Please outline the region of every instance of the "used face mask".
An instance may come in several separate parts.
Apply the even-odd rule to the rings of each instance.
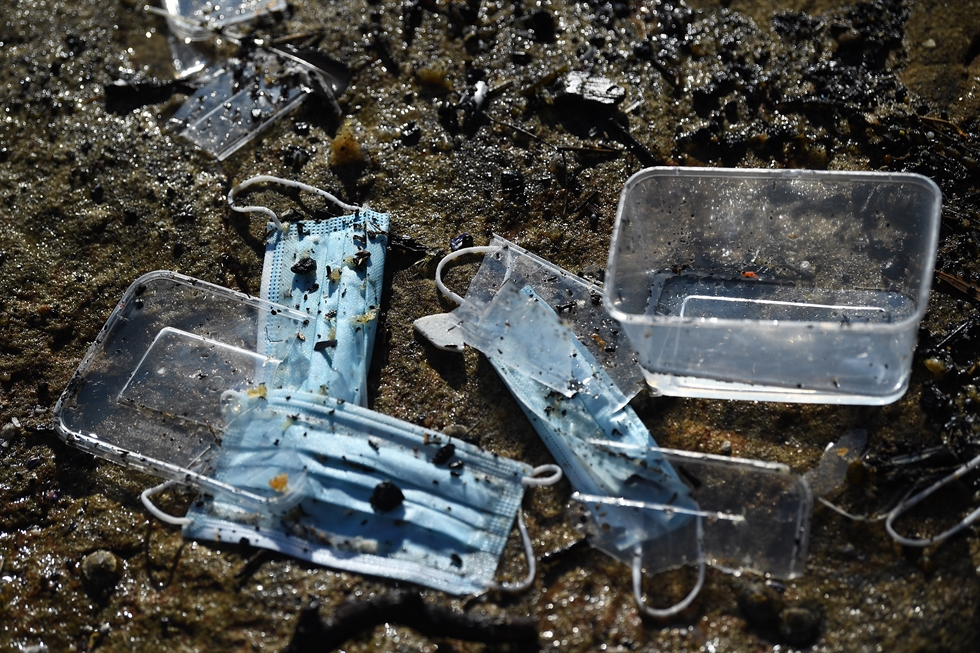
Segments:
[[[549,331],[549,336],[577,338],[620,390],[614,400],[614,408],[622,407],[645,386],[641,369],[619,325],[607,315],[602,305],[602,288],[543,259],[498,236],[494,236],[490,246],[461,249],[442,259],[436,270],[436,284],[444,296],[461,305],[455,312],[424,317],[415,322],[415,328],[437,348],[452,351],[462,350],[464,342],[481,350],[500,349],[516,370],[529,375],[564,396],[572,396],[578,389],[569,386],[570,364],[560,357],[549,354],[551,343],[545,338],[532,340],[501,337],[511,316],[507,311],[495,309],[494,298],[506,283],[518,288],[528,287],[560,317],[560,327]],[[465,299],[448,289],[441,281],[441,273],[447,263],[460,256],[485,253],[482,264],[470,284]]]
[[[691,604],[703,583],[706,563],[733,571],[760,570],[795,575],[805,555],[811,501],[806,481],[781,466],[660,449],[631,408],[626,397],[558,313],[529,286],[520,287],[509,274],[503,274],[500,285],[473,298],[469,292],[454,316],[463,341],[481,349],[501,376],[572,483],[577,522],[592,545],[633,567],[634,593],[641,610],[655,617],[673,616]],[[688,596],[670,609],[654,609],[642,600],[641,572],[654,573],[686,564],[699,564],[698,581]],[[774,472],[770,467],[779,467],[775,475],[789,484],[766,493],[766,502],[746,520],[746,507],[723,502],[724,492],[697,492],[702,487],[731,489],[736,501],[754,502],[759,500],[736,488],[759,486],[755,477]],[[771,548],[754,546],[759,542],[770,542],[777,540]],[[693,470],[684,481],[677,471]],[[728,531],[716,524],[733,525]],[[490,247],[485,262],[494,254]]]
[[[268,176],[253,177],[233,188],[228,197],[232,210],[264,214],[269,217],[276,228],[267,245],[260,296],[308,315],[301,344],[279,367],[273,385],[317,392],[366,406],[366,379],[375,336],[384,275],[384,266],[390,216],[343,203],[325,191],[296,182]],[[233,202],[237,193],[254,184],[270,182],[298,188],[324,197],[351,214],[330,219],[301,221],[283,225],[270,209],[255,206],[239,207]]]
[[[337,569],[412,582],[455,594],[477,593],[490,588],[517,590],[528,587],[534,576],[534,556],[519,512],[525,486],[556,483],[562,473],[554,465],[536,469],[414,425],[347,403],[316,394],[283,390],[228,394],[224,406],[227,425],[217,475],[222,482],[254,493],[281,494],[295,498],[278,511],[252,507],[219,494],[201,515],[195,513],[184,525],[184,536],[220,541],[243,541]],[[492,579],[516,516],[531,569],[526,581],[513,585],[497,585]],[[550,477],[535,478],[548,471]]]

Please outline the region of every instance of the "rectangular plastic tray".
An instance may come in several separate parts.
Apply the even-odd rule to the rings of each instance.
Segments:
[[[213,493],[242,494],[214,479],[212,462],[219,450],[225,427],[222,400],[227,390],[263,392],[265,387],[275,387],[277,367],[301,344],[299,338],[306,315],[275,304],[173,272],[159,271],[140,276],[126,291],[54,408],[57,431],[69,442],[95,454],[138,469],[196,486]],[[244,500],[266,501],[258,496],[243,496]]]
[[[632,176],[622,191],[605,278],[604,303],[611,315],[621,323],[654,390],[666,395],[818,403],[883,405],[899,399],[907,388],[918,323],[926,310],[940,221],[941,194],[934,182],[920,175],[864,172],[679,168],[649,168]]]

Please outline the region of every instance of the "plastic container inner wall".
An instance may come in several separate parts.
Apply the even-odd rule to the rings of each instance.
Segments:
[[[621,321],[653,390],[666,395],[798,402],[882,405],[897,400],[907,388],[918,323],[925,311],[934,264],[941,205],[941,192],[931,180],[915,174],[677,168],[651,168],[633,175],[622,191],[606,274],[604,302],[613,317]]]

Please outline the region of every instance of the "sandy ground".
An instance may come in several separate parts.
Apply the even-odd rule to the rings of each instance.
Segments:
[[[122,293],[140,273],[166,268],[254,294],[259,291],[263,225],[229,211],[224,198],[230,185],[260,172],[294,177],[393,213],[393,235],[412,238],[433,250],[429,256],[390,251],[384,312],[370,379],[371,407],[436,429],[464,425],[477,445],[536,465],[550,456],[486,360],[472,350],[463,355],[439,353],[413,336],[412,320],[450,307],[438,299],[432,279],[434,253],[463,231],[482,244],[497,232],[575,272],[594,277],[604,266],[619,191],[628,176],[648,163],[909,170],[934,176],[946,195],[938,269],[976,284],[980,13],[976,2],[693,1],[670,12],[659,4],[481,3],[474,19],[441,2],[421,3],[421,21],[409,39],[401,2],[294,3],[289,13],[263,29],[275,35],[322,31],[321,49],[349,65],[355,75],[342,100],[348,131],[364,150],[363,163],[331,166],[329,157],[337,126],[323,106],[312,101],[232,158],[220,163],[165,128],[184,95],[109,112],[103,86],[117,79],[168,78],[163,22],[134,0],[12,1],[0,11],[0,458],[0,649],[14,651],[280,650],[291,640],[300,608],[316,597],[326,617],[341,604],[386,593],[393,585],[238,546],[183,541],[179,530],[148,518],[138,494],[155,479],[64,446],[52,426],[51,408]],[[541,648],[550,650],[857,651],[976,651],[980,642],[980,540],[973,530],[925,552],[895,547],[880,524],[852,523],[827,510],[815,511],[806,575],[765,590],[712,569],[694,606],[667,624],[639,617],[625,566],[577,542],[564,508],[572,489],[565,483],[531,492],[523,507],[542,565],[534,587],[524,595],[457,598],[424,589],[425,599],[476,615],[533,616],[539,623]],[[936,284],[921,332],[910,391],[895,404],[878,408],[778,405],[640,397],[633,404],[661,445],[717,453],[729,442],[733,455],[783,462],[804,473],[843,431],[869,429],[869,462],[854,471],[840,500],[856,512],[872,512],[917,479],[973,456],[975,398],[971,292]],[[566,114],[550,85],[565,72],[589,68],[626,86],[629,128],[639,147]],[[347,642],[346,651],[482,651],[495,646],[428,637],[394,624],[369,629]],[[935,533],[974,503],[976,486],[969,477],[957,490],[907,519],[907,532]],[[441,111],[483,76],[495,90],[484,120],[456,129]],[[683,569],[645,582],[649,600],[664,606],[684,595],[695,574]],[[523,573],[519,538],[512,536],[498,573],[513,580]],[[903,466],[894,457],[941,448],[942,460]],[[164,508],[181,513],[195,495],[178,491],[161,497]],[[254,196],[281,209],[291,206],[288,197],[265,191]],[[786,604],[782,622],[766,622],[767,601]],[[556,150],[600,145],[619,149],[614,155]],[[522,193],[501,182],[501,172],[524,180]],[[468,269],[460,268],[448,280],[462,289]],[[420,129],[418,142],[402,136],[411,121]],[[965,336],[941,342],[963,323]]]

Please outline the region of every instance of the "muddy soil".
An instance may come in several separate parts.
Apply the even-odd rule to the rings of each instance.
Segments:
[[[317,34],[317,47],[352,68],[353,81],[340,100],[343,125],[321,103],[310,102],[223,163],[178,137],[165,124],[186,97],[179,92],[107,103],[106,84],[171,79],[163,22],[135,0],[11,1],[0,17],[0,651],[116,651],[281,650],[292,640],[301,609],[316,598],[325,617],[344,604],[386,594],[395,585],[232,544],[182,541],[179,530],[149,518],[138,497],[156,479],[67,447],[53,430],[51,408],[123,291],[142,273],[166,268],[254,294],[259,290],[264,224],[229,211],[224,198],[231,185],[259,173],[296,178],[393,214],[392,236],[422,245],[390,249],[383,314],[370,377],[371,407],[435,429],[463,425],[481,447],[537,465],[552,459],[487,361],[473,350],[461,355],[436,351],[412,334],[413,319],[450,308],[435,292],[434,262],[463,231],[484,245],[495,232],[585,277],[601,279],[619,192],[629,175],[650,164],[910,171],[932,176],[944,191],[943,227],[930,308],[922,327],[909,392],[886,407],[806,406],[640,397],[633,404],[660,445],[782,462],[803,473],[815,465],[826,445],[851,428],[867,428],[870,452],[836,500],[854,513],[871,514],[929,476],[949,470],[978,453],[978,216],[980,141],[980,8],[978,2],[785,0],[586,2],[299,1],[255,29],[264,37]],[[425,600],[475,615],[536,618],[542,649],[568,651],[975,651],[980,649],[980,535],[973,529],[925,551],[896,547],[880,523],[851,522],[826,509],[816,509],[805,576],[768,585],[709,569],[704,589],[691,607],[669,623],[642,618],[634,605],[628,568],[579,542],[565,509],[572,488],[565,483],[531,492],[523,507],[541,564],[535,586],[525,594],[457,598],[423,589]],[[345,651],[493,651],[501,646],[427,636],[393,623],[369,627],[346,642]],[[555,83],[574,70],[591,70],[627,88],[617,119],[565,105]],[[905,533],[937,533],[977,505],[978,478],[970,477],[899,523]],[[685,596],[695,572],[682,569],[644,582],[648,600],[663,607]],[[492,93],[484,115],[467,113],[459,102],[477,81],[486,81]],[[520,540],[513,535],[498,574],[512,581],[524,573]],[[188,490],[161,495],[162,507],[179,514],[195,499]],[[357,141],[363,157],[330,157],[340,135]],[[289,197],[269,190],[251,196],[281,211],[294,205]],[[461,291],[473,267],[459,266],[447,283]],[[234,43],[217,43],[215,56],[234,54]]]

